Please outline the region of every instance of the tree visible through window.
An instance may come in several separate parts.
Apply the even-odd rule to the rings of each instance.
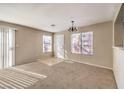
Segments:
[[[82,54],[91,55],[93,54],[93,32],[84,32],[86,33],[82,33]]]
[[[72,46],[71,44],[72,53],[76,53],[80,54],[81,52],[81,34],[79,33],[75,34],[72,34],[72,38],[71,36],[72,40]]]
[[[72,48],[72,53],[75,53],[87,55],[92,55],[93,53],[93,32],[83,32],[85,33],[80,33],[72,34],[72,43],[71,48],[72,46],[71,50]]]
[[[43,52],[51,52],[52,50],[52,36],[44,35],[43,36]]]

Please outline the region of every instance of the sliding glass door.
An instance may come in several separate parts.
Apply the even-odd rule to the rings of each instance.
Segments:
[[[15,65],[15,30],[14,29],[3,27],[5,28],[1,27],[0,28],[0,68],[7,68],[12,66]]]
[[[58,58],[62,58],[63,60],[65,55],[64,52],[64,35],[62,34],[58,34],[60,35],[55,35],[55,39],[54,42],[55,40],[54,45],[54,49],[55,47],[54,51],[55,49],[55,56]]]

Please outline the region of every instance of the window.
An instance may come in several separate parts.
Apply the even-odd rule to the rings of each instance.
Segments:
[[[85,33],[80,33],[72,34],[72,38],[71,36],[72,40],[72,44],[71,45],[72,49],[71,47],[72,53],[75,53],[87,55],[92,55],[93,53],[93,32],[83,32]]]
[[[81,34],[83,35],[81,36],[82,38],[82,54],[91,55],[93,54],[93,32],[86,32]]]
[[[43,35],[43,52],[51,52],[52,50],[52,36]]]
[[[0,69],[4,68],[13,67],[11,66],[15,65],[15,29],[11,28],[4,27],[0,27]]]
[[[77,34],[72,34],[72,38],[71,36],[72,40],[72,46],[71,44],[72,53],[76,53],[80,54],[81,52],[81,46],[80,48],[81,44],[81,34],[79,33]]]

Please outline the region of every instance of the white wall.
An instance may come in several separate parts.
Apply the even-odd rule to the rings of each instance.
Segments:
[[[114,47],[113,50],[113,62],[114,60],[113,65],[113,69],[116,81],[118,88],[124,88],[124,49],[122,49],[118,47]]]
[[[121,5],[121,3],[118,7],[118,10],[113,23],[113,47],[114,45],[113,50],[113,70],[115,78],[118,88],[124,88],[124,48],[117,46],[118,44],[119,46],[118,41],[120,43],[121,42],[120,39],[120,35],[122,35],[117,32],[119,31],[115,29],[115,26],[114,25],[119,12]],[[121,28],[119,30],[120,30],[124,31],[124,28],[119,27]],[[114,31],[116,30],[116,32]],[[116,48],[115,46],[116,44]]]

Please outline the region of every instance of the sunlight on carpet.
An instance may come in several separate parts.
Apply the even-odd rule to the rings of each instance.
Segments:
[[[9,69],[0,70],[0,88],[3,89],[22,89],[27,88],[33,85],[39,81],[41,79],[43,79],[47,77],[44,75],[39,74],[30,72],[29,71],[25,71],[20,69],[14,68],[7,68]]]

